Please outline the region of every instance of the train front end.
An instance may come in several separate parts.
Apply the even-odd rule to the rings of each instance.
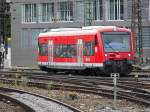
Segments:
[[[104,72],[108,74],[109,73],[118,73],[125,74],[131,72],[132,68],[133,68],[132,65],[134,61],[134,54],[133,41],[133,37],[132,33],[129,29],[123,28],[117,28],[119,29],[115,29],[115,31],[109,31],[101,32],[101,35],[103,46],[104,59],[103,62],[104,68]]]

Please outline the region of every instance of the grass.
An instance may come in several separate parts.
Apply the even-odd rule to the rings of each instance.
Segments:
[[[0,81],[0,87],[3,87],[4,85],[3,81],[1,79]]]
[[[50,92],[52,88],[53,82],[51,81],[49,81],[47,85],[48,92]]]

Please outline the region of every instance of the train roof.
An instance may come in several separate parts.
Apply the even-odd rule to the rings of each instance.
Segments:
[[[59,28],[55,29],[51,29],[50,32],[56,32],[69,31],[78,31],[82,29],[80,28]]]
[[[89,30],[96,29],[100,29],[113,28],[119,28],[121,27],[113,26],[85,26],[87,27],[82,27],[82,30]]]
[[[130,31],[130,30],[126,28],[122,28],[115,26],[86,26],[88,27],[76,28],[64,28],[52,29],[48,32],[42,33],[39,34],[39,37],[54,36],[68,36],[77,35],[75,36],[84,35],[93,35],[97,34],[97,31],[102,31],[111,30],[116,31],[117,29],[121,29],[126,31]]]

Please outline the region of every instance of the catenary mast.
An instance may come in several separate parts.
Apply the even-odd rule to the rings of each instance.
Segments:
[[[132,15],[131,24],[131,28],[134,34],[134,44],[135,52],[136,60],[135,62],[141,65],[143,62],[143,44],[142,29],[142,22],[141,7],[141,0],[132,0]]]

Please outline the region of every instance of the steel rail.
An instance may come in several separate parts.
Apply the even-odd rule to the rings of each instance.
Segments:
[[[28,79],[32,79],[41,81],[45,80],[43,81],[49,81],[49,80],[53,81],[62,82],[76,84],[88,85],[86,86],[94,84],[92,85],[101,85],[103,84],[112,86],[113,85],[112,78],[109,78],[109,80],[107,79],[106,81],[105,78],[101,79],[91,80],[93,79],[88,79],[84,78],[86,79],[73,78],[69,77],[68,78],[64,77],[66,78],[61,78],[61,76],[58,80],[57,76],[55,79],[55,77],[51,77],[37,76],[27,76]],[[136,81],[138,80],[127,81],[127,78],[126,80],[118,79],[118,83],[123,85],[135,87],[146,89],[149,89],[150,87],[150,83],[146,82],[142,81],[144,80],[139,81],[141,80]]]
[[[65,78],[70,78],[74,79],[72,78],[76,79],[74,78],[87,79],[85,80],[89,79],[92,80],[90,79],[101,80],[105,80],[103,79],[108,80],[112,79],[109,77],[104,77],[90,76],[85,76],[71,75],[64,75],[52,74],[48,74],[44,72],[28,72],[14,71],[16,72],[12,71],[2,71],[1,73],[0,71],[0,76],[3,77],[16,77],[18,74],[21,78],[21,76],[34,77],[46,77],[44,78],[53,77],[51,78],[56,77],[60,78],[58,79]],[[127,77],[122,77],[120,78],[119,79],[119,80],[123,80],[132,81],[138,79],[139,81],[150,81],[150,79],[148,80],[148,78],[143,78],[131,77],[133,78],[129,77],[131,78]]]
[[[92,84],[95,85],[99,85],[97,84],[101,85],[103,84],[112,86],[113,85],[109,83],[112,82],[112,79],[108,77],[92,77],[76,76],[68,76],[64,75],[60,76],[57,75],[56,77],[54,74],[54,76],[33,75],[29,74],[31,75],[23,75],[30,79],[34,79],[35,81],[35,79],[48,81],[50,80],[52,81],[63,82],[77,84],[88,85]],[[131,86],[135,87],[148,89],[150,88],[150,84],[148,79],[147,78],[143,80],[144,79],[138,78],[139,79],[134,78],[130,79],[132,78],[119,78],[118,81],[119,84],[123,84],[127,86]],[[16,75],[11,76],[13,75],[10,76],[12,77],[16,77]],[[7,75],[6,76],[7,78]]]
[[[16,104],[22,107],[22,108],[28,112],[35,112],[35,110],[34,110],[30,107],[24,103],[14,98],[0,92],[0,97],[8,100],[11,101],[11,102]]]
[[[0,87],[0,91],[2,92],[2,91],[6,94],[8,92],[15,92],[23,94],[23,93],[31,95],[42,98],[43,99],[53,102],[54,102],[67,108],[73,112],[82,112],[82,111],[74,107],[59,101],[48,97],[44,96],[38,94],[25,91],[16,89],[8,88],[4,87]],[[8,94],[7,96],[9,97]],[[34,110],[33,112],[35,112]],[[30,111],[29,110],[29,112],[30,112]],[[32,111],[31,110],[31,112],[32,112]]]
[[[43,75],[35,75],[29,74],[31,75],[24,74],[20,76],[15,75],[17,74],[13,75],[8,74],[6,75],[1,75],[1,77],[17,78],[20,77],[24,76],[28,78],[29,79],[45,80],[46,82],[46,80],[49,81],[49,80],[53,81],[62,82],[60,81],[68,83],[72,82],[74,84],[80,84],[87,85],[93,83],[91,84],[95,84],[94,85],[99,83],[99,85],[104,83],[108,83],[108,85],[111,81],[112,83],[112,78],[106,77],[92,77],[76,76],[69,76],[63,75],[59,76],[59,75],[54,76],[56,75],[51,76]],[[138,78],[118,78],[118,83],[120,84],[129,85],[127,86],[132,86],[145,89],[149,89],[150,87],[150,80],[143,78],[145,79],[140,78],[136,79]]]
[[[113,96],[113,91],[112,86],[106,89],[106,83],[104,84],[105,86],[103,87],[104,86],[98,87],[97,86],[93,87],[91,85],[91,87],[73,85],[61,84],[52,84],[50,89],[62,90],[75,91],[79,92],[95,94],[100,95]],[[149,92],[139,89],[133,87],[118,85],[119,88],[121,88],[121,91],[120,95],[118,97],[122,98],[126,98],[125,97],[130,100],[138,102],[149,105],[150,103],[150,101],[146,99],[142,99],[145,97],[148,97],[146,98],[150,99],[150,92]],[[32,86],[40,87],[42,88],[49,89],[47,84],[44,82],[31,81],[27,81],[27,85]],[[6,81],[6,83],[14,83],[15,81],[15,79],[4,79],[3,77],[3,81]],[[21,84],[21,80],[17,80],[18,85],[20,82]],[[125,92],[125,91],[129,91],[129,93]],[[133,94],[135,95],[133,99]],[[112,85],[111,83],[109,86]],[[124,91],[123,91],[122,89],[124,89]],[[149,95],[144,95],[147,94]],[[119,91],[120,93],[120,90]],[[128,98],[129,97],[131,98]]]
[[[56,75],[48,76],[48,74],[44,73],[44,75],[36,72],[33,76],[31,72],[27,72],[22,74],[24,75],[22,76],[26,76],[28,78],[32,79],[37,80],[37,79],[41,81],[44,80],[50,81],[55,81],[61,83],[61,84],[52,84],[52,88],[50,89],[55,89],[60,90],[60,88],[65,89],[63,90],[68,90],[72,91],[76,90],[76,91],[88,93],[95,94],[99,94],[103,95],[105,94],[112,97],[112,90],[106,90],[106,88],[103,88],[103,89],[97,86],[103,86],[101,85],[108,86],[112,89],[113,84],[112,83],[112,79],[108,77],[98,77],[84,76],[60,75]],[[149,101],[143,101],[146,99],[139,99],[139,93],[141,98],[142,94],[144,98],[145,97],[144,94],[146,93],[150,94],[150,93],[142,89],[145,85],[147,86],[146,88],[150,87],[149,86],[149,82],[148,84],[145,84],[146,83],[142,81],[144,81],[148,82],[150,80],[145,79],[143,80],[139,78],[128,78],[124,77],[118,79],[118,87],[125,90],[130,91],[130,94],[126,92],[122,93],[123,92],[120,93],[120,97],[128,97],[126,98],[132,100],[136,101],[134,96],[134,99],[133,96],[133,92],[135,96],[136,94],[137,96],[137,100],[138,98],[139,102],[145,102],[145,104],[149,104]],[[35,82],[29,81],[29,85],[36,86],[44,88],[47,88],[48,84],[45,84],[45,82],[42,82],[37,84],[33,83]],[[69,86],[62,84],[64,83],[76,84],[73,86]],[[80,86],[76,87],[78,86],[76,85],[82,85]],[[121,96],[121,94],[125,95],[123,96]],[[21,73],[23,72],[19,72],[17,73]],[[16,82],[19,83],[19,81]]]
[[[15,73],[22,74],[27,74],[25,75],[30,74],[31,74],[31,71],[33,75],[40,75],[38,74],[43,75],[59,75],[57,74],[61,75],[59,73],[53,74],[55,73],[49,73],[38,70],[25,70],[21,69],[23,70],[9,71],[3,71],[5,70],[1,71],[0,70],[1,73],[0,74],[11,74]],[[124,77],[136,77],[134,76],[138,75],[138,77],[150,77],[150,70],[145,70],[143,71],[139,70],[135,70],[137,71],[133,71],[129,74],[124,75]],[[86,76],[88,79],[88,77],[91,78],[91,77],[92,76]],[[92,75],[93,78],[96,78],[98,76],[93,77]],[[65,74],[64,72],[63,74]],[[100,74],[99,76],[101,76]]]

